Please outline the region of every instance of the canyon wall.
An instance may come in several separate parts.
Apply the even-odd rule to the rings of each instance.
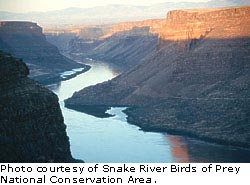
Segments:
[[[163,25],[164,23],[165,25],[165,20],[163,19],[150,19],[143,21],[127,22],[119,23],[115,25],[104,35],[100,38],[107,38],[111,36],[116,33],[131,30],[136,27],[148,27],[150,28],[149,33],[154,34],[158,34],[161,29],[162,29]]]
[[[101,61],[110,64],[121,71],[127,70],[139,64],[149,56],[153,53],[155,48],[158,43],[158,34],[162,27],[165,20],[163,19],[154,19],[156,20],[151,20],[132,22],[127,22],[110,25],[97,26],[96,28],[83,29],[83,31],[79,32],[79,36],[72,39],[69,43],[69,53],[72,58],[81,59],[87,58],[91,58],[97,61]]]
[[[46,41],[46,37],[42,32],[42,28],[35,23],[27,22],[4,21],[0,23],[0,50],[10,53],[14,56],[20,58],[24,59],[24,60],[30,69],[30,77],[36,80],[41,81],[48,80],[48,82],[50,78],[59,78],[61,72],[74,68],[81,67],[81,65],[61,55],[56,47]]]
[[[103,40],[89,52],[87,56],[97,61],[105,62],[112,65],[120,71],[124,71],[132,68],[141,63],[146,58],[152,54],[158,42],[157,35],[151,34],[149,27],[134,27],[130,30],[124,31],[120,31],[107,38]]]
[[[147,130],[151,130],[164,131],[189,135],[207,140],[225,144],[230,144],[239,146],[250,147],[250,106],[250,63],[249,59],[250,55],[250,16],[249,17],[250,7],[237,7],[233,8],[184,10],[173,11],[169,12],[165,23],[159,35],[159,44],[151,57],[139,65],[110,81],[87,88],[75,93],[72,98],[66,100],[66,106],[80,110],[83,105],[129,106],[132,107],[127,110],[129,122],[136,124]]]
[[[0,52],[0,163],[7,162],[9,163],[14,162],[73,162],[70,150],[69,140],[66,134],[66,128],[58,102],[58,98],[54,93],[39,85],[27,77],[29,71],[26,65],[22,61],[15,58],[10,55]]]
[[[167,16],[167,18],[163,27],[159,33],[159,40],[163,42],[166,41],[188,41],[193,40],[198,41],[204,39],[219,39],[240,38],[249,37],[249,26],[242,26],[249,23],[250,12],[249,11],[249,7],[240,8],[239,6],[234,8],[214,9],[198,9],[182,10],[170,11]]]

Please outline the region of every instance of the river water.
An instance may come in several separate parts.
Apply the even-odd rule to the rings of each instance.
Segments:
[[[108,112],[115,115],[114,117],[106,118],[99,118],[64,107],[64,100],[72,96],[75,91],[78,91],[85,87],[92,85],[111,79],[117,75],[113,70],[104,64],[94,64],[88,72],[79,75],[72,79],[48,86],[48,88],[57,94],[67,128],[67,133],[70,139],[71,151],[74,158],[83,160],[86,162],[118,162],[122,163],[127,162],[250,162],[250,151],[238,148],[219,145],[201,141],[194,139],[185,137],[169,135],[165,133],[144,132],[139,127],[126,123],[126,115],[121,111],[126,108],[113,108]]]

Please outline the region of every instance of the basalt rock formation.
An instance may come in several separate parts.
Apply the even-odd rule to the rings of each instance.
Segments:
[[[71,108],[75,106],[79,107],[88,105],[109,106],[131,106],[126,110],[129,122],[139,125],[146,130],[164,131],[189,135],[203,139],[220,143],[245,147],[250,148],[250,62],[250,7],[238,7],[234,8],[210,9],[179,10],[169,12],[165,23],[159,35],[159,43],[154,55],[149,59],[131,70],[126,72],[112,80],[95,86],[88,87],[74,94],[73,97],[65,101],[66,105]]]
[[[29,71],[26,65],[21,60],[17,59],[6,53],[0,52],[0,162],[63,162],[72,162],[73,160],[70,151],[69,139],[66,134],[66,129],[58,102],[58,98],[54,93],[39,85],[27,77]]]
[[[110,37],[116,33],[121,32],[132,30],[134,28],[149,27],[149,33],[154,34],[158,34],[162,28],[165,22],[165,20],[163,19],[150,19],[143,21],[127,22],[119,23],[110,28],[110,30],[104,35],[100,38],[106,38]]]
[[[19,58],[23,58],[26,63],[30,69],[30,77],[41,82],[46,82],[52,80],[56,78],[60,78],[60,73],[73,68],[79,68],[83,66],[61,55],[56,47],[46,41],[46,37],[42,32],[42,28],[35,23],[29,22],[1,21],[0,24],[0,49],[6,52],[10,53],[14,56]]]

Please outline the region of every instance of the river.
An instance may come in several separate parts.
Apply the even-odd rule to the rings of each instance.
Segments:
[[[50,85],[47,87],[58,95],[60,105],[64,118],[65,123],[67,126],[67,133],[70,139],[71,151],[74,158],[83,160],[86,162],[118,162],[122,163],[127,162],[208,162],[250,162],[250,151],[239,148],[214,144],[186,137],[169,135],[165,133],[144,132],[139,127],[126,123],[126,115],[121,111],[126,108],[113,108],[108,112],[115,115],[114,117],[106,118],[99,118],[64,107],[64,100],[72,96],[75,91],[78,91],[85,87],[109,80],[116,76],[116,73],[112,71],[112,69],[103,64],[94,64],[89,71],[81,74],[72,79],[55,84]]]

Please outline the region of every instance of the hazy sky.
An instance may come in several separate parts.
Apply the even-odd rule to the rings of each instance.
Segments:
[[[183,1],[188,2],[188,1],[197,2],[205,2],[210,0],[0,0],[0,10],[2,11],[19,12],[40,11],[58,10],[70,7],[82,7],[80,8],[98,6],[110,4],[121,4],[140,5],[148,5],[157,3],[168,2],[179,2]]]

